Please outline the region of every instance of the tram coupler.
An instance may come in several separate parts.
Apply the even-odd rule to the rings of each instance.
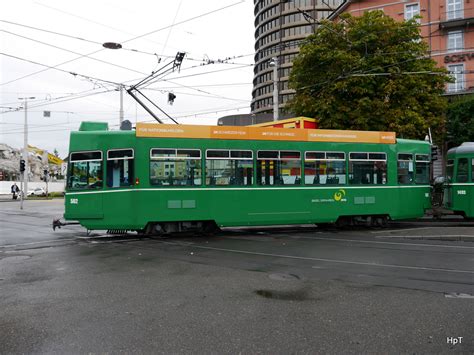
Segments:
[[[53,230],[54,232],[56,228],[60,229],[62,226],[71,225],[77,225],[81,223],[77,222],[61,222],[61,220],[59,219],[54,219],[52,223]]]

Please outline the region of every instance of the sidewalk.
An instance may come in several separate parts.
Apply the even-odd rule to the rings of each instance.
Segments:
[[[12,195],[11,193],[9,194],[0,194],[0,202],[20,202],[20,197],[18,197],[15,201],[12,197]],[[26,199],[24,200],[33,200],[37,201],[46,200],[56,199],[60,198],[64,198],[63,196],[47,197],[49,198],[44,197],[40,197],[34,196],[36,197],[29,197]]]
[[[14,202],[19,201],[19,197],[17,200],[13,200],[12,198],[12,194],[11,193],[9,194],[0,194],[0,202],[8,202],[6,201]]]

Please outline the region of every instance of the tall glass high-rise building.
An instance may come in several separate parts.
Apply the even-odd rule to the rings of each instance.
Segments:
[[[313,33],[319,21],[329,16],[343,1],[339,0],[254,0],[255,28],[255,60],[251,111],[255,114],[273,111],[273,86],[275,78],[279,82],[278,89],[278,101],[281,109],[285,104],[292,96],[294,92],[288,88],[288,80],[293,60],[298,53],[300,44],[309,34]],[[278,70],[278,78],[273,77],[273,67],[276,63]]]

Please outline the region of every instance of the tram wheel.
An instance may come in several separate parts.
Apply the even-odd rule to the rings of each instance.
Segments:
[[[207,221],[203,223],[202,231],[206,234],[214,234],[219,232],[220,230],[220,229],[216,223],[215,221]]]
[[[346,216],[340,216],[335,223],[337,227],[345,227],[354,225],[354,221],[352,217]]]
[[[373,222],[376,227],[385,228],[387,227],[388,223],[388,216],[377,216],[373,218]]]

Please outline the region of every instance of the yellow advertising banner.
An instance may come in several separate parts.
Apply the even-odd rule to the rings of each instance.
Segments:
[[[137,123],[136,128],[136,136],[141,137],[184,138],[210,138],[210,132],[211,126],[189,125],[173,125],[165,124],[143,123]]]
[[[249,127],[250,139],[257,140],[275,140],[298,141],[307,141],[307,130],[300,129],[282,128],[277,128],[255,127]]]
[[[249,131],[248,127],[244,126],[240,127],[241,126],[217,126],[213,127],[211,126],[210,134],[210,138],[219,139],[250,139]]]
[[[48,160],[50,164],[61,165],[63,162],[63,160],[53,155],[48,153]]]
[[[55,155],[48,153],[47,152],[48,159],[48,163],[50,164],[61,165],[64,161],[58,157],[55,156]],[[33,151],[38,154],[40,155],[44,155],[46,151],[42,149],[29,145],[28,146],[28,150]]]
[[[396,143],[396,133],[394,132],[379,132],[380,136],[380,143],[392,144]]]
[[[396,136],[394,132],[383,132],[361,131],[356,131],[332,130],[317,129],[313,130],[309,130],[308,135],[308,141],[321,142],[351,142],[374,143],[381,143],[392,144],[396,143]]]
[[[189,125],[173,125],[149,123],[137,123],[136,128],[136,137],[189,138],[249,140],[271,140],[294,141],[327,142],[346,142],[375,143],[392,144],[396,143],[396,133],[390,132],[354,131],[314,129],[300,129],[261,127],[241,126],[211,126]]]

